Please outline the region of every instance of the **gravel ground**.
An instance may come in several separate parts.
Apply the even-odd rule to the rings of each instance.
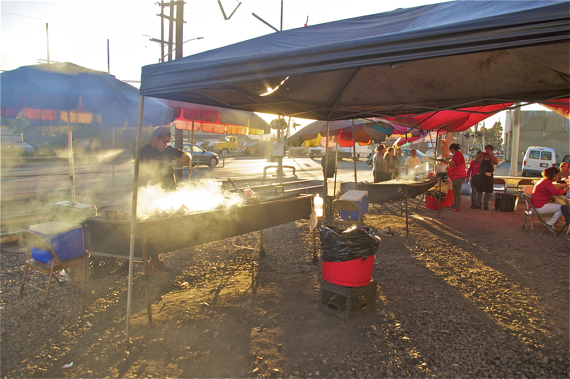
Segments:
[[[569,378],[569,244],[564,238],[551,236],[537,223],[534,230],[521,232],[524,205],[512,213],[464,209],[458,214],[420,209],[410,214],[410,237],[406,237],[405,221],[397,205],[372,205],[364,223],[376,230],[383,241],[375,260],[373,275],[378,284],[375,309],[349,321],[319,311],[320,265],[312,265],[313,237],[305,220],[264,230],[265,259],[258,258],[259,232],[162,255],[164,260],[175,269],[169,277],[151,277],[153,329],[147,327],[144,281],[141,266],[135,266],[130,334],[131,343],[125,341],[126,286],[127,279],[125,262],[103,262],[96,277],[91,275],[87,283],[87,313],[81,315],[81,294],[72,284],[53,285],[47,307],[42,305],[42,295],[27,287],[21,300],[17,295],[22,278],[25,252],[16,245],[2,246],[1,331],[1,377],[360,377],[470,377]],[[30,281],[41,287],[43,279],[34,274]],[[395,235],[382,233],[389,226]],[[82,278],[81,270],[75,270],[74,276]]]

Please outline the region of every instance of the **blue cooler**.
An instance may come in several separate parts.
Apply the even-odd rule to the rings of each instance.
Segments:
[[[350,190],[352,191],[347,191],[344,195],[340,197],[340,200],[345,200],[353,202],[357,204],[359,208],[361,215],[363,215],[367,212],[368,208],[368,191]],[[341,218],[351,220],[357,220],[359,215],[355,212],[345,211],[340,211]]]
[[[76,224],[58,221],[53,221],[46,223],[29,226],[29,230],[43,237],[48,241],[60,260],[64,261],[73,258],[83,256],[82,230],[80,225]],[[31,247],[32,258],[36,260],[47,264],[51,263],[53,257],[50,251]]]

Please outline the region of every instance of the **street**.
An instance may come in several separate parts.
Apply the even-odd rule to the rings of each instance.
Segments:
[[[46,161],[43,165],[23,166],[3,169],[1,179],[1,200],[6,201],[18,199],[23,199],[46,193],[70,189],[70,175],[68,166]],[[201,179],[212,179],[223,180],[230,179],[263,178],[264,168],[269,166],[266,171],[268,180],[275,177],[278,162],[269,162],[265,159],[259,158],[229,157],[222,161],[214,168],[203,166],[193,168],[192,180]],[[132,185],[134,174],[134,160],[115,166],[113,179],[113,168],[111,164],[82,165],[75,165],[75,175],[76,189],[94,187],[107,187]],[[284,174],[285,178],[292,178],[293,170],[285,166],[295,167],[295,177],[303,179],[322,179],[322,170],[319,159],[313,159],[306,157],[283,158]],[[343,160],[338,162],[338,175],[341,181],[354,181],[354,166],[352,161]],[[362,161],[358,161],[357,166],[358,180],[372,181],[371,168]],[[188,178],[187,167],[184,177]]]

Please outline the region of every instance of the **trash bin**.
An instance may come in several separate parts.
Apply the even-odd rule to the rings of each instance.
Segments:
[[[333,284],[349,287],[360,287],[370,284],[374,261],[374,256],[381,243],[381,239],[373,233],[371,228],[359,225],[356,225],[346,230],[342,230],[333,226],[321,226],[320,231],[322,254],[322,274],[324,280]]]
[[[495,194],[495,210],[499,211],[500,210],[506,212],[514,212],[516,209],[518,201],[517,195],[505,194]]]

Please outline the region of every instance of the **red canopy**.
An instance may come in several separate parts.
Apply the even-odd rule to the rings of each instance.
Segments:
[[[559,114],[568,119],[570,119],[569,114],[569,112],[570,98],[564,98],[566,99],[562,99],[552,100],[541,103],[541,105]]]
[[[412,129],[433,130],[441,130],[451,132],[459,132],[464,131],[481,121],[509,107],[514,103],[503,103],[499,104],[482,106],[465,108],[460,108],[456,110],[446,110],[414,115],[406,115],[389,117],[384,118],[396,124]]]

